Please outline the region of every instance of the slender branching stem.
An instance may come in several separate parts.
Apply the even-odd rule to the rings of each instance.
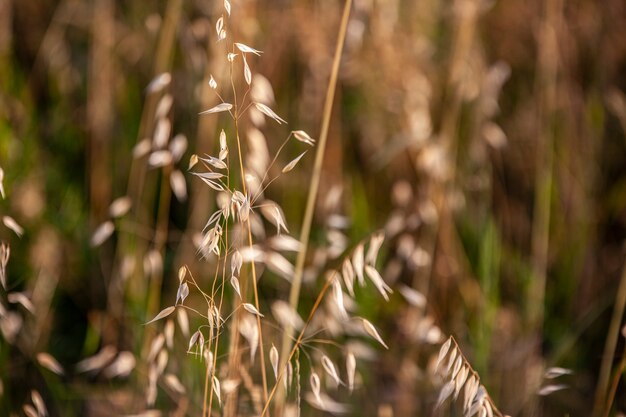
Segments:
[[[240,137],[238,120],[239,116],[235,89],[233,84],[234,100],[234,108],[235,116],[234,121],[240,171],[241,181],[243,193],[248,200],[250,197],[247,191],[242,153],[242,149]],[[258,330],[259,338],[260,356],[264,400],[267,400],[267,375],[266,371],[262,327],[260,318],[257,314],[256,318]],[[257,276],[255,263],[251,261],[252,286],[255,306],[258,311],[260,311],[257,283]],[[246,222],[248,245],[252,247],[253,243],[250,220],[249,218]],[[231,83],[233,82],[232,69],[231,70]]]

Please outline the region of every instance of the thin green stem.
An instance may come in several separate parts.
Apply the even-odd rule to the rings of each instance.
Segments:
[[[604,407],[609,410],[612,402],[609,402],[609,383],[611,370],[611,366],[613,362],[621,323],[623,319],[626,306],[626,263],[623,268],[619,287],[616,298],[612,316],[608,331],[595,395],[594,410],[593,415],[597,417],[601,415]]]
[[[609,417],[612,405],[615,399],[616,392],[621,378],[623,373],[626,368],[626,354],[623,354],[614,376],[611,386],[609,390],[607,398],[605,407],[605,411],[603,417]]]

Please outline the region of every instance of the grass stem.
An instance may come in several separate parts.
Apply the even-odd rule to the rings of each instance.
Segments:
[[[626,263],[623,267],[620,283],[616,297],[612,316],[605,344],[595,396],[593,416],[598,417],[602,415],[603,409],[608,413],[612,403],[609,393],[609,383],[612,364],[615,356],[616,347],[621,325],[626,307]]]
[[[346,0],[338,35],[330,78],[326,93],[320,136],[316,151],[314,166],[311,178],[303,222],[300,237],[301,248],[297,256],[294,275],[290,289],[289,304],[293,310],[297,311],[308,244],[319,185],[332,112],[339,70],[347,29],[352,4],[352,0]],[[281,354],[281,368],[285,366],[287,355],[291,349],[293,332],[293,328],[287,327],[283,335]],[[285,392],[281,390],[277,397],[276,406],[278,411],[277,415],[280,415],[284,401]]]

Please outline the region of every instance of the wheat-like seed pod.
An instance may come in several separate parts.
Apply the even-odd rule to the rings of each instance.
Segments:
[[[435,372],[437,372],[443,377],[444,383],[439,395],[436,407],[440,407],[447,399],[453,396],[453,401],[456,401],[462,388],[464,388],[463,409],[464,417],[470,417],[474,416],[485,417],[497,416],[502,417],[508,417],[498,410],[486,389],[480,382],[480,377],[468,361],[463,354],[454,338],[451,336],[442,345],[440,349],[435,367]]]

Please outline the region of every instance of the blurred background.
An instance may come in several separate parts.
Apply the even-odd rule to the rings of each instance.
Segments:
[[[426,307],[418,310],[396,292],[388,304],[366,296],[360,312],[377,326],[390,348],[362,367],[362,388],[345,402],[354,403],[351,415],[432,415],[438,387],[426,375],[429,358],[439,347],[423,343],[415,328],[426,320],[457,341],[501,411],[511,415],[589,416],[611,386],[617,387],[610,414],[625,413],[623,315],[626,212],[626,9],[624,1],[355,0],[348,25],[312,237],[315,247],[331,246],[344,237],[348,248],[378,229],[387,235],[378,265],[387,283],[414,288],[427,298]],[[175,299],[178,268],[185,264],[206,287],[213,279],[193,242],[214,209],[214,192],[187,172],[190,154],[215,154],[224,120],[197,116],[218,101],[209,89],[208,78],[227,75],[223,54],[218,53],[214,23],[224,12],[222,1],[0,0],[0,165],[5,198],[0,201],[0,238],[10,246],[2,304],[0,351],[0,415],[22,415],[36,388],[52,416],[139,414],[140,377],[84,372],[76,364],[107,346],[134,353],[139,374],[150,327],[142,325]],[[264,52],[250,64],[270,81],[277,99],[273,109],[290,124],[266,126],[267,147],[273,155],[291,130],[302,129],[317,138],[343,3],[333,0],[233,0],[230,30],[238,40]],[[266,193],[283,208],[291,234],[298,238],[313,157]],[[204,375],[195,359],[181,356],[175,372],[186,383],[189,406],[181,412],[181,398],[169,395],[156,404],[165,415],[198,415]],[[179,157],[162,166],[144,150],[158,128],[177,140]],[[261,299],[286,299],[289,288],[281,281],[259,286]],[[329,232],[329,218],[349,223],[341,236]],[[553,380],[543,373],[552,366],[568,370]],[[64,370],[51,373],[51,356]],[[434,415],[461,415],[444,407]],[[308,307],[317,291],[303,292]],[[300,152],[288,149],[285,163]],[[184,353],[187,341],[176,339]]]

